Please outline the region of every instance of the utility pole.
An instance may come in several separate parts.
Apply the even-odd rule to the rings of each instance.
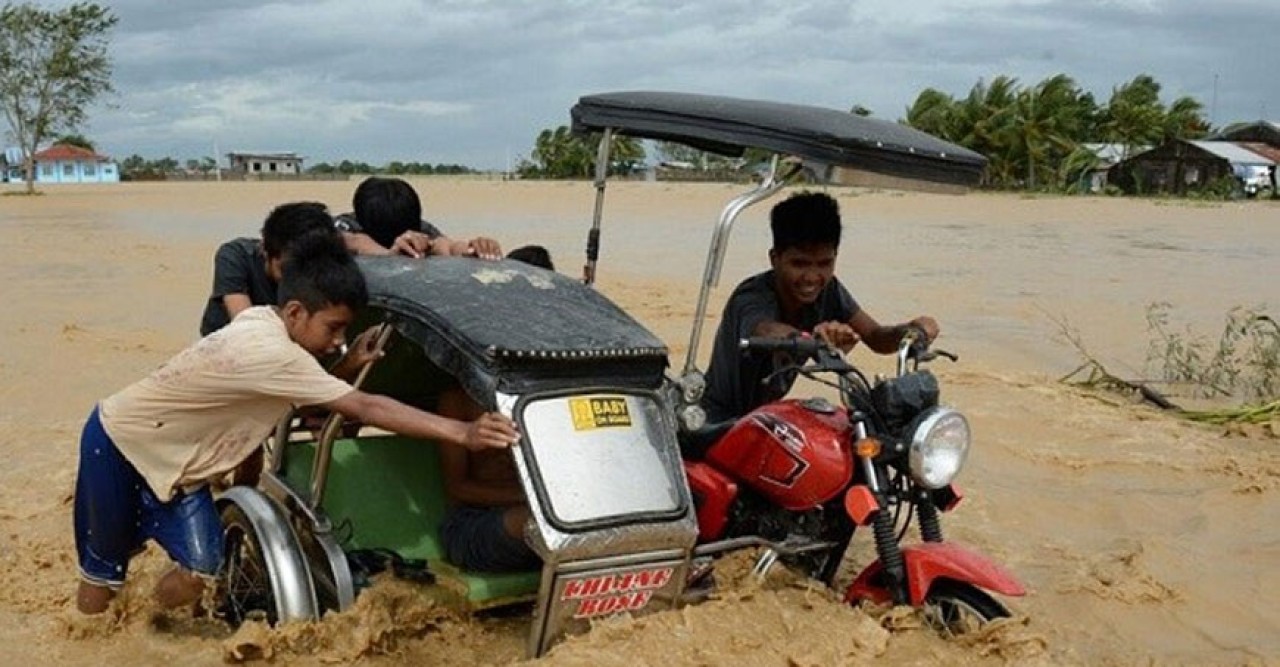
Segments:
[[[1217,122],[1216,112],[1217,114],[1218,88],[1218,83],[1219,77],[1217,73],[1214,73],[1213,78],[1212,98],[1210,116],[1210,127],[1216,126]]]

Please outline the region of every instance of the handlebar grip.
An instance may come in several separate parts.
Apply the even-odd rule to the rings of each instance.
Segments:
[[[739,346],[741,350],[755,352],[788,352],[800,355],[815,355],[824,347],[825,343],[819,339],[806,336],[796,336],[787,338],[755,337],[740,339]]]

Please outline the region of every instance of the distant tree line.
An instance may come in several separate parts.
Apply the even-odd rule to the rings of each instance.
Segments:
[[[180,160],[172,157],[150,159],[134,154],[120,162],[121,177],[126,180],[161,180],[171,174],[213,174],[218,167],[216,159],[210,156]],[[337,164],[319,163],[306,169],[306,173],[321,174],[382,174],[401,175],[464,174],[476,173],[474,169],[464,165],[452,164],[435,164],[393,161],[379,167],[362,161],[343,160]],[[61,138],[58,143],[70,143],[94,150],[92,143],[77,135]]]
[[[1113,89],[1110,98],[1101,104],[1066,74],[1057,74],[1031,86],[1021,86],[1015,78],[1001,74],[988,83],[980,79],[962,99],[931,88],[923,90],[906,112],[904,123],[987,156],[987,183],[993,187],[1037,189],[1071,189],[1097,163],[1097,156],[1082,145],[1091,142],[1121,144],[1125,157],[1169,139],[1199,139],[1209,134],[1210,126],[1203,114],[1204,106],[1191,96],[1178,97],[1166,106],[1160,99],[1161,84],[1145,73]]]
[[[431,164],[427,163],[392,161],[382,166],[374,166],[362,161],[343,160],[335,164],[321,162],[306,169],[307,173],[328,174],[350,174],[427,175],[451,175],[477,173],[470,167],[458,164]]]
[[[535,139],[534,148],[528,160],[522,160],[516,170],[522,178],[591,178],[594,174],[601,134],[595,133],[585,136],[573,133],[568,126],[563,125],[556,128],[542,130]],[[629,174],[643,167],[647,155],[641,140],[615,134],[611,140],[609,172],[613,174]]]
[[[217,168],[217,163],[215,159],[209,156],[180,160],[170,157],[166,157],[155,159],[147,159],[134,153],[120,162],[120,172],[123,180],[163,180],[167,175],[181,172],[191,174],[206,174],[213,173]]]
[[[960,99],[931,87],[921,91],[900,122],[966,147],[989,158],[985,184],[995,188],[1074,189],[1098,163],[1097,155],[1083,146],[1087,143],[1113,143],[1122,145],[1124,158],[1169,139],[1200,139],[1211,131],[1201,102],[1186,95],[1165,104],[1160,98],[1161,84],[1145,73],[1113,89],[1107,101],[1101,103],[1066,74],[1057,74],[1027,87],[1011,76],[1000,75],[988,82],[980,80]],[[540,130],[529,158],[521,162],[517,171],[524,178],[590,178],[594,173],[599,135],[574,135],[567,126]],[[757,169],[769,155],[766,151],[749,150],[740,158],[728,158],[672,142],[657,142],[657,157],[669,166],[707,172],[731,173]],[[617,136],[611,151],[610,173],[627,173],[643,168],[646,154],[643,143],[635,138]],[[860,104],[852,104],[849,113],[869,117],[873,111]]]

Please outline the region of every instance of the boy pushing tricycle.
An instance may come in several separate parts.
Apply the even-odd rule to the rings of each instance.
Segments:
[[[192,345],[148,376],[100,402],[90,414],[82,434],[74,506],[74,530],[81,579],[76,598],[79,611],[90,614],[103,612],[125,581],[129,562],[148,539],[157,541],[176,565],[158,581],[155,594],[162,607],[175,608],[194,604],[222,567],[222,529],[209,484],[252,461],[280,416],[288,407],[317,406],[386,430],[418,438],[438,440],[472,449],[508,447],[518,437],[512,421],[488,412],[468,423],[421,411],[386,397],[359,391],[343,380],[376,356],[372,336],[362,335],[330,375],[316,357],[333,354],[344,342],[345,331],[368,297],[364,278],[335,233],[315,233],[295,240],[285,262],[277,306],[257,306],[240,313],[230,325]],[[270,214],[329,216],[321,207],[287,203]]]

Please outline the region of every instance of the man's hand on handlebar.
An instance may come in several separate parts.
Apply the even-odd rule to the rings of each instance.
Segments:
[[[814,326],[812,333],[814,337],[823,341],[844,353],[850,352],[860,340],[860,336],[856,333],[852,327],[845,323],[836,321],[827,321]]]
[[[936,320],[929,316],[920,316],[908,322],[908,326],[916,328],[926,336],[927,341],[931,343],[936,339],[940,332],[940,328]]]

